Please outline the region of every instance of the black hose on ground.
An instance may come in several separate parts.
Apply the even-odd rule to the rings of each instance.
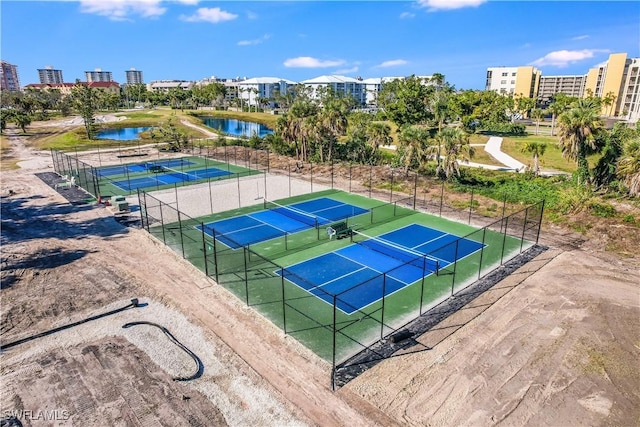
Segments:
[[[138,325],[148,325],[156,327],[163,331],[164,334],[175,344],[190,356],[194,361],[196,365],[196,371],[193,375],[186,377],[174,377],[173,380],[176,381],[188,381],[196,379],[202,376],[204,369],[202,362],[197,355],[181,343],[172,335],[168,329],[162,326],[152,322],[144,321],[138,321],[134,322],[129,322],[122,326],[122,328],[127,328]]]
[[[0,352],[23,343],[39,338],[53,334],[60,331],[64,330],[104,317],[118,313],[131,308],[143,306],[139,302],[137,298],[131,299],[131,303],[126,306],[101,314],[84,319],[73,323],[58,327],[24,338],[0,346]]]

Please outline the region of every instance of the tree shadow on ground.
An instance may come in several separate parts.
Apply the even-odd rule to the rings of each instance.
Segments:
[[[37,270],[52,269],[72,263],[95,251],[81,250],[66,250],[59,247],[57,248],[40,250],[33,253],[18,253],[4,249],[2,253],[1,263],[2,269],[0,276],[0,289],[6,289],[11,287],[20,280],[20,275],[16,270],[25,270],[30,269]]]
[[[11,243],[25,242],[36,239],[48,238],[69,239],[80,239],[92,236],[105,237],[120,236],[125,234],[129,231],[111,217],[101,217],[80,221],[72,221],[66,215],[78,212],[102,208],[91,204],[79,205],[71,205],[67,203],[50,203],[43,205],[35,206],[30,203],[43,197],[38,195],[26,197],[2,197],[0,204],[2,233],[0,237],[0,244],[5,245]]]

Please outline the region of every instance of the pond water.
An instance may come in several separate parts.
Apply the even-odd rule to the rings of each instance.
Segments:
[[[260,138],[273,133],[273,130],[262,124],[234,119],[204,117],[202,119],[205,125],[224,133],[233,136],[243,136],[250,137],[257,134]]]
[[[153,128],[151,127],[137,127],[133,128],[125,128],[104,130],[97,133],[95,137],[98,139],[104,139],[126,141],[131,140],[135,140],[139,139],[139,134]]]

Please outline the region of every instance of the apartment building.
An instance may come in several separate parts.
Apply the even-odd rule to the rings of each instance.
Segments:
[[[113,81],[112,72],[108,71],[104,71],[100,68],[97,68],[92,71],[85,71],[86,81],[89,82],[109,82]]]
[[[487,69],[485,88],[488,91],[494,91],[506,95],[517,95],[529,98],[533,98],[537,97],[541,74],[541,71],[534,67],[530,66],[522,66],[520,67],[491,67]]]
[[[173,89],[189,90],[190,88],[194,86],[194,82],[190,81],[180,80],[160,80],[156,81],[153,81],[147,84],[147,91],[155,91],[157,92],[162,91],[167,92]]]
[[[615,53],[609,55],[608,60],[592,68],[585,75],[544,76],[536,69],[532,67],[495,67],[487,69],[486,90],[494,90],[506,95],[522,93],[525,97],[528,89],[532,97],[536,97],[541,106],[547,105],[555,94],[562,93],[575,97],[584,97],[593,96],[614,101],[603,103],[601,112],[603,116],[620,118],[632,122],[637,122],[640,117],[640,58],[628,58],[627,53]]]
[[[551,101],[554,95],[561,93],[573,97],[584,97],[584,92],[586,79],[586,75],[567,75],[563,76],[541,76],[537,97],[539,104],[543,106],[548,105]]]
[[[254,106],[259,106],[260,100],[269,100],[269,107],[274,108],[276,104],[275,99],[277,95],[289,93],[296,83],[290,80],[272,77],[260,77],[243,80],[236,82],[236,92],[238,97],[245,105]]]
[[[640,94],[638,80],[638,71],[640,58],[628,58],[626,53],[617,53],[609,55],[607,62],[590,69],[586,75],[585,92],[585,97],[590,94],[601,98],[605,98],[609,97],[614,99],[613,104],[609,105],[602,104],[602,114],[607,116],[616,117],[626,117],[631,115],[633,111],[637,111]]]
[[[311,96],[316,99],[319,95],[319,91],[323,88],[329,87],[337,94],[353,97],[359,105],[366,105],[366,95],[365,86],[362,81],[354,78],[344,76],[332,75],[326,75],[303,81],[299,83],[311,88]]]
[[[64,82],[62,72],[63,71],[59,69],[55,69],[51,66],[46,66],[42,69],[38,69],[39,80],[41,84],[60,84]]]
[[[20,88],[19,77],[16,65],[11,64],[5,61],[0,61],[0,90],[4,90],[13,92],[17,92],[21,90]]]
[[[131,68],[131,69],[125,71],[126,79],[126,84],[128,85],[139,84],[143,84],[143,80],[142,71],[136,70],[135,68]]]

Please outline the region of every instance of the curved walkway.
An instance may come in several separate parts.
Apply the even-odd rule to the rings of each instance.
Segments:
[[[500,137],[491,136],[485,146],[485,151],[502,164],[506,166],[506,168],[502,168],[499,170],[512,170],[520,173],[526,171],[526,165],[517,160],[505,153],[501,151],[502,138]]]

